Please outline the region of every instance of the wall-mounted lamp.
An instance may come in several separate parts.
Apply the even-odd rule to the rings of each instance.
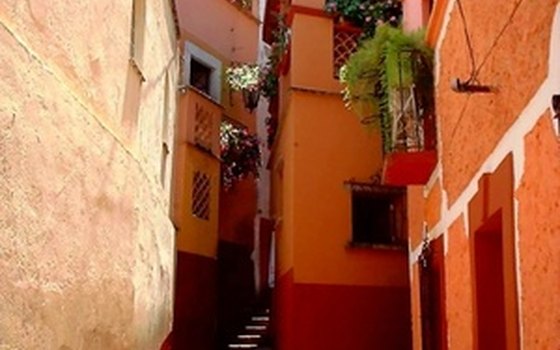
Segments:
[[[552,118],[556,119],[557,123],[558,123],[557,132],[560,131],[560,94],[557,94],[552,96],[552,108],[554,113],[554,117]]]
[[[471,79],[463,82],[458,78],[453,78],[451,82],[451,89],[458,93],[489,93],[493,91],[489,86],[473,83]]]

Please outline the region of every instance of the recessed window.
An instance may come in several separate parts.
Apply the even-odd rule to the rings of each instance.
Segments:
[[[191,59],[190,64],[190,79],[189,84],[194,87],[210,96],[210,80],[212,72],[212,69],[195,59]]]
[[[351,243],[354,245],[402,245],[405,241],[405,198],[404,191],[398,188],[369,185],[352,185],[352,192],[351,200],[352,212],[352,234]]]

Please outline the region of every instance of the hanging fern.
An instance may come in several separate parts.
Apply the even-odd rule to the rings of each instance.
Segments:
[[[433,51],[425,44],[423,32],[405,33],[401,29],[386,25],[378,27],[374,37],[363,42],[360,48],[351,56],[346,64],[341,70],[340,75],[344,88],[342,92],[346,107],[352,110],[366,126],[380,127],[382,133],[385,151],[391,151],[391,134],[392,122],[391,99],[397,89],[409,88],[414,85],[423,108],[433,108]]]

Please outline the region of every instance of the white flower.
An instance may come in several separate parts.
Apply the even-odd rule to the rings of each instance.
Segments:
[[[226,69],[226,79],[228,83],[233,90],[240,90],[252,88],[256,87],[259,84],[260,68],[257,64],[236,64]]]

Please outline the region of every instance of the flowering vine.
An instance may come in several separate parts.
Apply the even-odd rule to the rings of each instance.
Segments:
[[[237,126],[230,122],[226,121],[221,123],[220,134],[220,139],[222,166],[221,171],[222,183],[225,189],[229,189],[235,182],[243,179],[252,174],[253,176],[258,177],[258,169],[261,164],[260,142],[256,136],[249,133],[249,131],[245,128]]]
[[[326,0],[325,7],[325,11],[334,15],[339,16],[353,25],[362,28],[364,39],[374,35],[376,27],[383,24],[389,24],[396,27],[400,22],[402,15],[402,0]]]

